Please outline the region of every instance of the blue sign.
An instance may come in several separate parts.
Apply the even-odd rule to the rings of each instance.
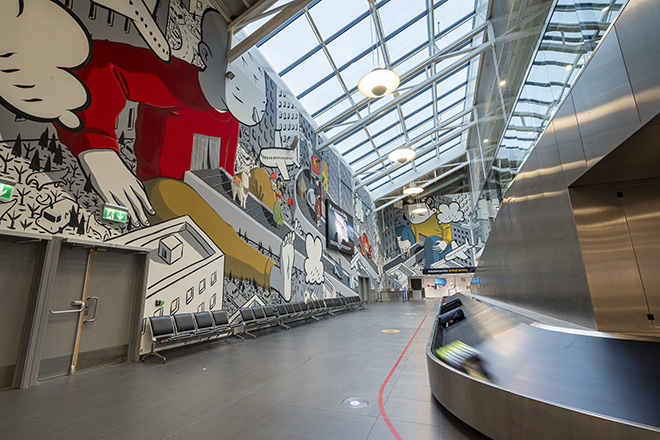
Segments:
[[[476,283],[480,283],[480,278],[478,276],[474,276],[471,281],[471,283],[476,284]]]
[[[436,278],[435,281],[435,285],[438,286],[446,285],[446,279],[444,278]]]

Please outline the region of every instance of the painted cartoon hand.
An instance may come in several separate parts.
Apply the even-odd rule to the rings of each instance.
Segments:
[[[154,216],[155,212],[148,199],[144,187],[137,177],[127,168],[115,150],[103,149],[101,150],[91,150],[81,153],[78,157],[82,168],[89,177],[94,188],[106,202],[129,208],[129,215],[131,223],[135,226],[149,225],[145,210]]]

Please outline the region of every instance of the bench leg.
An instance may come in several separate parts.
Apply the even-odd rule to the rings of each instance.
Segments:
[[[315,316],[310,316],[310,318],[316,321],[320,321],[320,319]]]
[[[252,337],[254,339],[256,339],[256,336],[253,334],[247,331],[244,331],[242,334],[248,335]]]
[[[158,357],[162,359],[162,363],[165,364],[166,362],[166,357],[159,353],[154,351],[152,351],[143,356],[140,360],[142,363],[148,357],[152,355]]]
[[[281,322],[279,323],[278,324],[278,325],[286,329],[287,330],[289,330],[291,327]]]
[[[244,338],[240,335],[233,332],[232,332],[223,340],[227,341],[232,336],[237,338],[241,340],[242,341],[244,341]]]
[[[327,313],[332,316],[335,317],[337,316],[331,311],[328,311]]]

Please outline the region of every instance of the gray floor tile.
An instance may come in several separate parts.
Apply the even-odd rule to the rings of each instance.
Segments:
[[[393,424],[395,430],[403,439],[420,440],[438,440],[440,435],[440,431],[439,427],[431,425],[407,422],[395,421]],[[397,439],[381,417],[372,428],[367,440],[390,440]],[[463,437],[442,437],[445,439],[458,440]]]
[[[321,410],[284,405],[279,405],[266,412],[256,426],[262,428],[292,434],[300,434],[318,418],[324,413]]]
[[[56,429],[31,437],[25,440],[90,440],[96,437],[96,434],[92,434],[90,433],[68,428],[56,428]]]
[[[427,402],[431,402],[434,398],[430,388],[428,385],[421,385],[406,383],[400,383],[398,380],[387,395],[387,399],[391,398]]]
[[[22,440],[51,431],[57,427],[55,425],[34,420],[24,420],[22,419],[17,422],[0,427],[0,438],[4,440]]]
[[[216,419],[212,417],[208,417],[197,421],[181,430],[177,432],[175,436],[170,438],[173,440],[198,440],[203,439],[224,440],[228,440],[237,432],[243,429],[244,425],[237,423],[230,423]]]
[[[197,420],[193,417],[171,414],[164,415],[153,414],[155,415],[146,416],[112,430],[103,435],[95,438],[99,440],[147,440],[164,439],[192,424]]]
[[[307,428],[302,431],[302,434],[328,440],[344,440],[348,439],[355,440],[366,439],[373,426],[376,421],[376,417],[369,417],[343,413],[329,412],[324,412],[321,416],[315,419]]]
[[[389,438],[389,431],[379,416],[378,391],[413,335],[426,311],[415,304],[384,303],[371,305],[366,310],[295,325],[290,331],[260,331],[256,340],[208,343],[169,351],[166,365],[153,358],[141,363],[128,363],[82,372],[74,376],[48,380],[31,389],[0,392],[0,439],[57,438],[144,439],[271,439],[304,440],[341,438],[345,440]],[[385,387],[384,394],[387,413],[406,438],[422,439],[447,434],[447,438],[480,438],[445,411],[431,398],[426,368],[425,349],[432,322],[428,318]],[[366,408],[356,410],[341,406],[341,401],[350,397],[366,398],[371,404]],[[399,328],[402,332],[395,334],[381,333],[384,328]]]

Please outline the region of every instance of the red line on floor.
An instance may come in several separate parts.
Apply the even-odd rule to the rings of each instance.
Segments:
[[[424,317],[420,323],[417,329],[404,349],[380,388],[378,396],[378,399],[380,411],[385,422],[388,427],[397,440],[403,440],[402,438],[393,425],[386,413],[384,406],[383,400],[383,396],[384,390],[387,384],[403,357],[405,353],[413,341],[422,325],[432,309],[435,307],[435,303],[429,309]]]

